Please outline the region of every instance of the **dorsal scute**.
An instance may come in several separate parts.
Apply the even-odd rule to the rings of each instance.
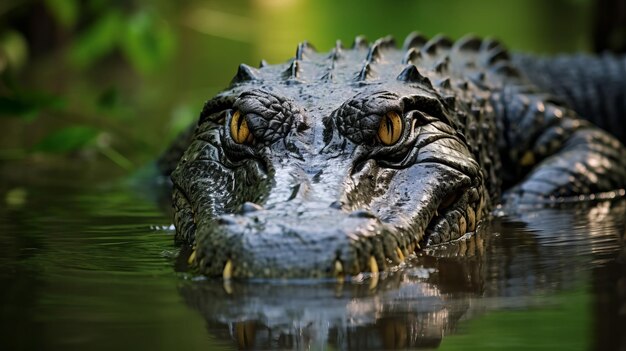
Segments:
[[[239,65],[236,75],[232,78],[231,84],[241,83],[249,81],[258,80],[259,78],[259,73],[257,69],[243,63]]]
[[[260,80],[267,81],[283,81],[287,84],[325,82],[336,84],[352,84],[356,81],[360,82],[382,84],[388,82],[421,84],[425,87],[437,86],[435,90],[459,91],[468,89],[466,81],[474,86],[486,88],[495,85],[499,86],[511,77],[519,77],[518,73],[510,61],[508,52],[498,41],[491,39],[482,39],[473,35],[464,37],[454,42],[444,35],[438,35],[430,39],[419,33],[411,33],[404,42],[402,49],[396,48],[394,39],[390,36],[377,39],[369,45],[364,36],[355,38],[354,49],[345,49],[340,41],[336,41],[327,53],[317,53],[311,44],[305,41],[297,45],[295,57],[289,61],[276,65],[269,65],[263,60],[256,69],[244,64],[240,66],[236,75],[232,82],[237,83]]]
[[[421,49],[428,40],[424,35],[418,32],[411,32],[406,38],[403,45],[402,50],[406,52],[410,50],[411,49],[417,49],[417,50]]]
[[[422,47],[421,52],[431,55],[435,55],[438,49],[449,49],[453,45],[453,41],[445,35],[439,34],[431,39]]]
[[[362,35],[358,35],[360,36],[355,37],[354,42],[352,48],[357,50],[360,49],[367,49],[368,47],[368,41],[366,37]]]
[[[375,77],[375,73],[371,62],[367,61],[365,63],[359,71],[355,79],[357,81],[366,81],[371,80]]]
[[[403,64],[418,64],[422,58],[422,56],[419,50],[415,48],[410,48],[404,53],[402,61]]]
[[[420,73],[416,66],[412,64],[408,64],[400,73],[397,77],[397,81],[398,80],[409,83],[420,83],[432,89],[432,84],[428,78]]]
[[[382,59],[382,51],[381,46],[375,43],[369,48],[366,58],[366,61],[371,62],[376,62]]]
[[[387,36],[380,38],[375,41],[373,45],[377,45],[379,46],[383,49],[395,48],[395,39],[392,35],[387,35]]]
[[[450,57],[447,55],[437,61],[433,67],[434,71],[435,71],[440,74],[447,73],[448,71],[449,66],[450,62]]]
[[[301,76],[301,61],[296,59],[294,59],[288,67],[283,73],[283,78],[286,80],[298,80]]]
[[[461,38],[454,43],[451,50],[462,51],[479,51],[484,40],[472,34],[470,34]]]
[[[298,60],[302,60],[306,59],[306,55],[307,53],[312,51],[312,52],[316,51],[314,47],[307,41],[302,41],[304,42],[299,43],[297,47],[296,52],[295,59]]]

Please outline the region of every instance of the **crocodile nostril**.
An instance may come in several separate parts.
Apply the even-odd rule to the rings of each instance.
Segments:
[[[341,210],[344,204],[340,201],[333,201],[329,206],[329,207],[334,209]]]
[[[218,225],[232,225],[237,224],[237,222],[235,218],[231,215],[223,215],[219,217],[218,217],[216,221]]]
[[[249,202],[245,202],[242,207],[242,213],[245,214],[254,212],[258,211],[263,210],[263,207],[255,203]]]
[[[356,218],[376,218],[376,216],[371,212],[363,209],[359,209],[354,211],[349,214],[349,217]]]

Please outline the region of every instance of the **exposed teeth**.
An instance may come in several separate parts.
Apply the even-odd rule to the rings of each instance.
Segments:
[[[396,250],[398,257],[401,262],[403,262],[405,259],[404,255],[399,247],[397,248],[396,249]]]
[[[379,272],[378,265],[374,256],[373,255],[371,256],[370,257],[369,263],[370,267],[370,272],[373,274],[378,274]]]
[[[336,260],[334,264],[334,275],[338,277],[343,275],[343,266],[341,262],[342,261]]]
[[[484,206],[484,199],[483,197],[480,201],[480,202],[476,211],[476,220],[479,221],[482,217]]]
[[[196,251],[194,248],[193,250],[190,256],[189,256],[187,261],[188,265],[193,265],[191,264],[195,263],[196,255]]]
[[[459,227],[460,235],[464,235],[466,233],[467,225],[465,217],[463,217],[462,214],[459,218]]]
[[[223,279],[226,280],[231,279],[233,267],[232,262],[230,259],[228,259],[224,267],[223,274]]]
[[[467,227],[468,231],[472,232],[475,230],[476,226],[476,215],[472,207],[468,207],[467,210]]]

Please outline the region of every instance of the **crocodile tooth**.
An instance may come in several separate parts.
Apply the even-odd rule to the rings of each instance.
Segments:
[[[375,290],[378,284],[379,280],[379,275],[377,274],[373,274],[370,281],[369,286],[369,290]]]
[[[467,222],[464,216],[461,215],[459,218],[459,226],[460,236],[462,236],[466,233],[467,227]]]
[[[405,258],[404,254],[403,254],[401,249],[398,247],[396,248],[396,252],[398,256],[398,257],[401,262],[405,260]]]
[[[373,274],[378,274],[379,272],[379,270],[377,262],[374,256],[372,255],[369,260],[370,272]]]
[[[343,266],[341,261],[340,260],[336,260],[334,264],[334,275],[337,277],[339,277],[343,275]]]
[[[476,226],[476,216],[474,211],[472,207],[468,207],[467,210],[467,227],[468,231],[472,232],[475,230]]]
[[[227,280],[232,278],[233,266],[231,259],[228,259],[224,267],[223,274],[223,276],[222,274],[224,280]]]
[[[196,251],[194,248],[193,250],[189,257],[187,261],[188,265],[193,265],[191,264],[195,263],[196,257]]]

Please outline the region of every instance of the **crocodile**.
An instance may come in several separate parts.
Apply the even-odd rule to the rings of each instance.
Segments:
[[[509,208],[600,200],[623,196],[626,183],[626,153],[618,126],[615,136],[595,126],[594,122],[619,120],[624,109],[624,59],[616,56],[573,56],[562,60],[513,55],[497,40],[469,35],[455,41],[441,34],[431,38],[412,32],[399,48],[390,35],[370,43],[360,35],[348,49],[339,40],[329,52],[319,52],[308,42],[299,43],[294,58],[272,66],[263,60],[257,69],[242,63],[228,88],[206,102],[196,123],[175,142],[159,161],[160,172],[171,176],[176,240],[189,245],[187,261],[200,274],[225,278],[302,277],[353,277],[362,273],[376,274],[401,265],[410,255],[426,247],[465,238],[487,223],[491,213],[500,203]],[[569,82],[558,78],[576,70],[584,72]],[[590,114],[581,116],[572,106],[581,106]]]

